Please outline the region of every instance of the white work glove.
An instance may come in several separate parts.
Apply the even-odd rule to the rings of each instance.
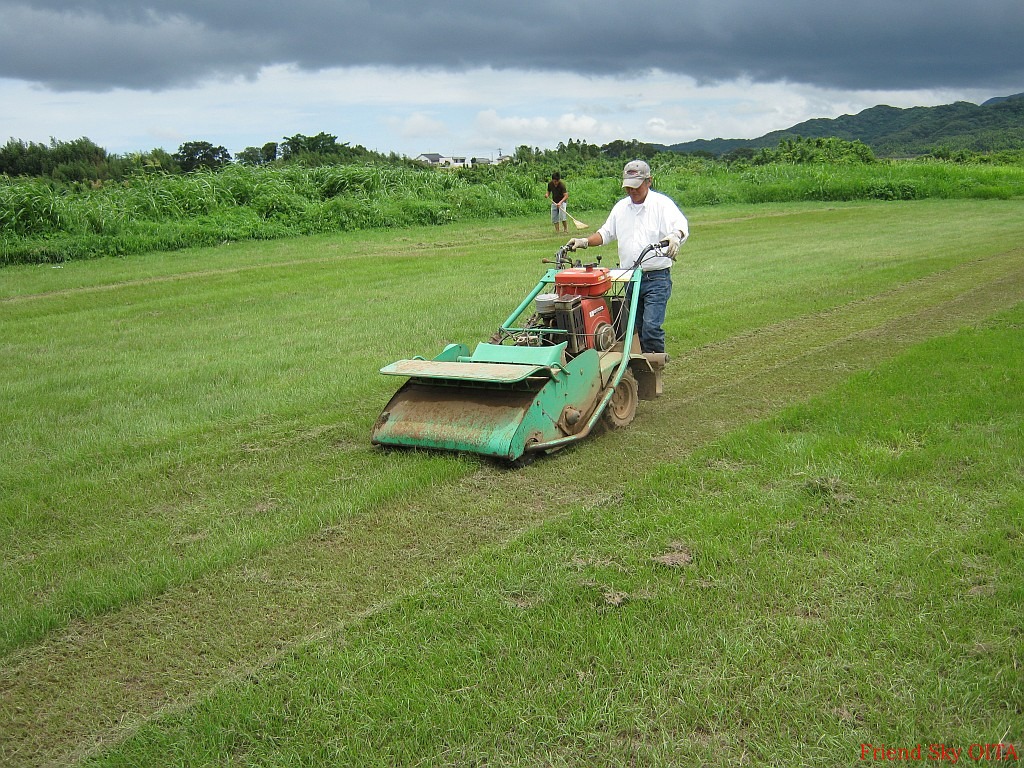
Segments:
[[[581,249],[585,249],[589,247],[589,242],[587,238],[572,238],[566,245],[570,251],[575,251]]]
[[[673,260],[675,259],[682,241],[679,231],[672,231],[663,239],[667,240],[667,246],[665,247],[664,254]]]

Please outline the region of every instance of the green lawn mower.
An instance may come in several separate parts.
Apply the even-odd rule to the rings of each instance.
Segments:
[[[607,269],[595,264],[573,263],[565,245],[555,254],[554,265],[488,341],[479,343],[472,352],[464,344],[450,344],[432,360],[418,357],[398,361],[381,369],[382,374],[408,378],[382,411],[372,429],[371,440],[376,445],[476,453],[520,465],[543,453],[552,452],[602,429],[621,429],[633,421],[639,399],[653,399],[661,394],[665,353],[641,353],[637,321],[638,289],[643,261],[668,245],[665,241],[646,246],[634,269]]]

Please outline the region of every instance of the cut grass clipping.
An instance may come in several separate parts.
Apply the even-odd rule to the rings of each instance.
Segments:
[[[504,549],[490,550],[360,625],[299,649],[270,669],[222,689],[189,710],[149,724],[118,748],[89,762],[94,765],[221,764],[276,765],[834,765],[858,763],[864,745],[956,747],[999,742],[1024,747],[1021,616],[1024,528],[1023,344],[1024,311],[1019,307],[989,325],[923,344],[880,370],[857,375],[831,395],[730,435],[680,464],[627,484],[621,497],[592,509],[581,505]]]

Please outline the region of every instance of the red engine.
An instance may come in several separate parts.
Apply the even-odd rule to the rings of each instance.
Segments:
[[[567,331],[567,351],[574,354],[590,348],[604,352],[614,346],[616,339],[608,304],[603,296],[611,286],[610,269],[591,266],[560,270],[555,276],[555,287],[558,298],[554,301],[553,326]]]
[[[602,296],[608,291],[611,285],[610,269],[588,265],[584,267],[580,267],[564,269],[556,273],[555,278],[556,292],[560,295],[569,294],[583,296]]]

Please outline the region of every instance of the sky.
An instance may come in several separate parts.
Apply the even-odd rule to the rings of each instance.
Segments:
[[[906,107],[981,101],[1024,91],[1024,1],[1016,0],[609,0],[544,1],[297,0],[0,0],[0,140],[68,141],[85,136],[114,154],[176,149],[186,141],[207,141],[232,153],[298,134],[331,133],[341,142],[413,157],[423,153],[495,158],[522,145],[547,149],[572,139],[601,145],[619,138],[666,144],[713,138],[753,138],[813,118],[853,114],[879,104]]]

